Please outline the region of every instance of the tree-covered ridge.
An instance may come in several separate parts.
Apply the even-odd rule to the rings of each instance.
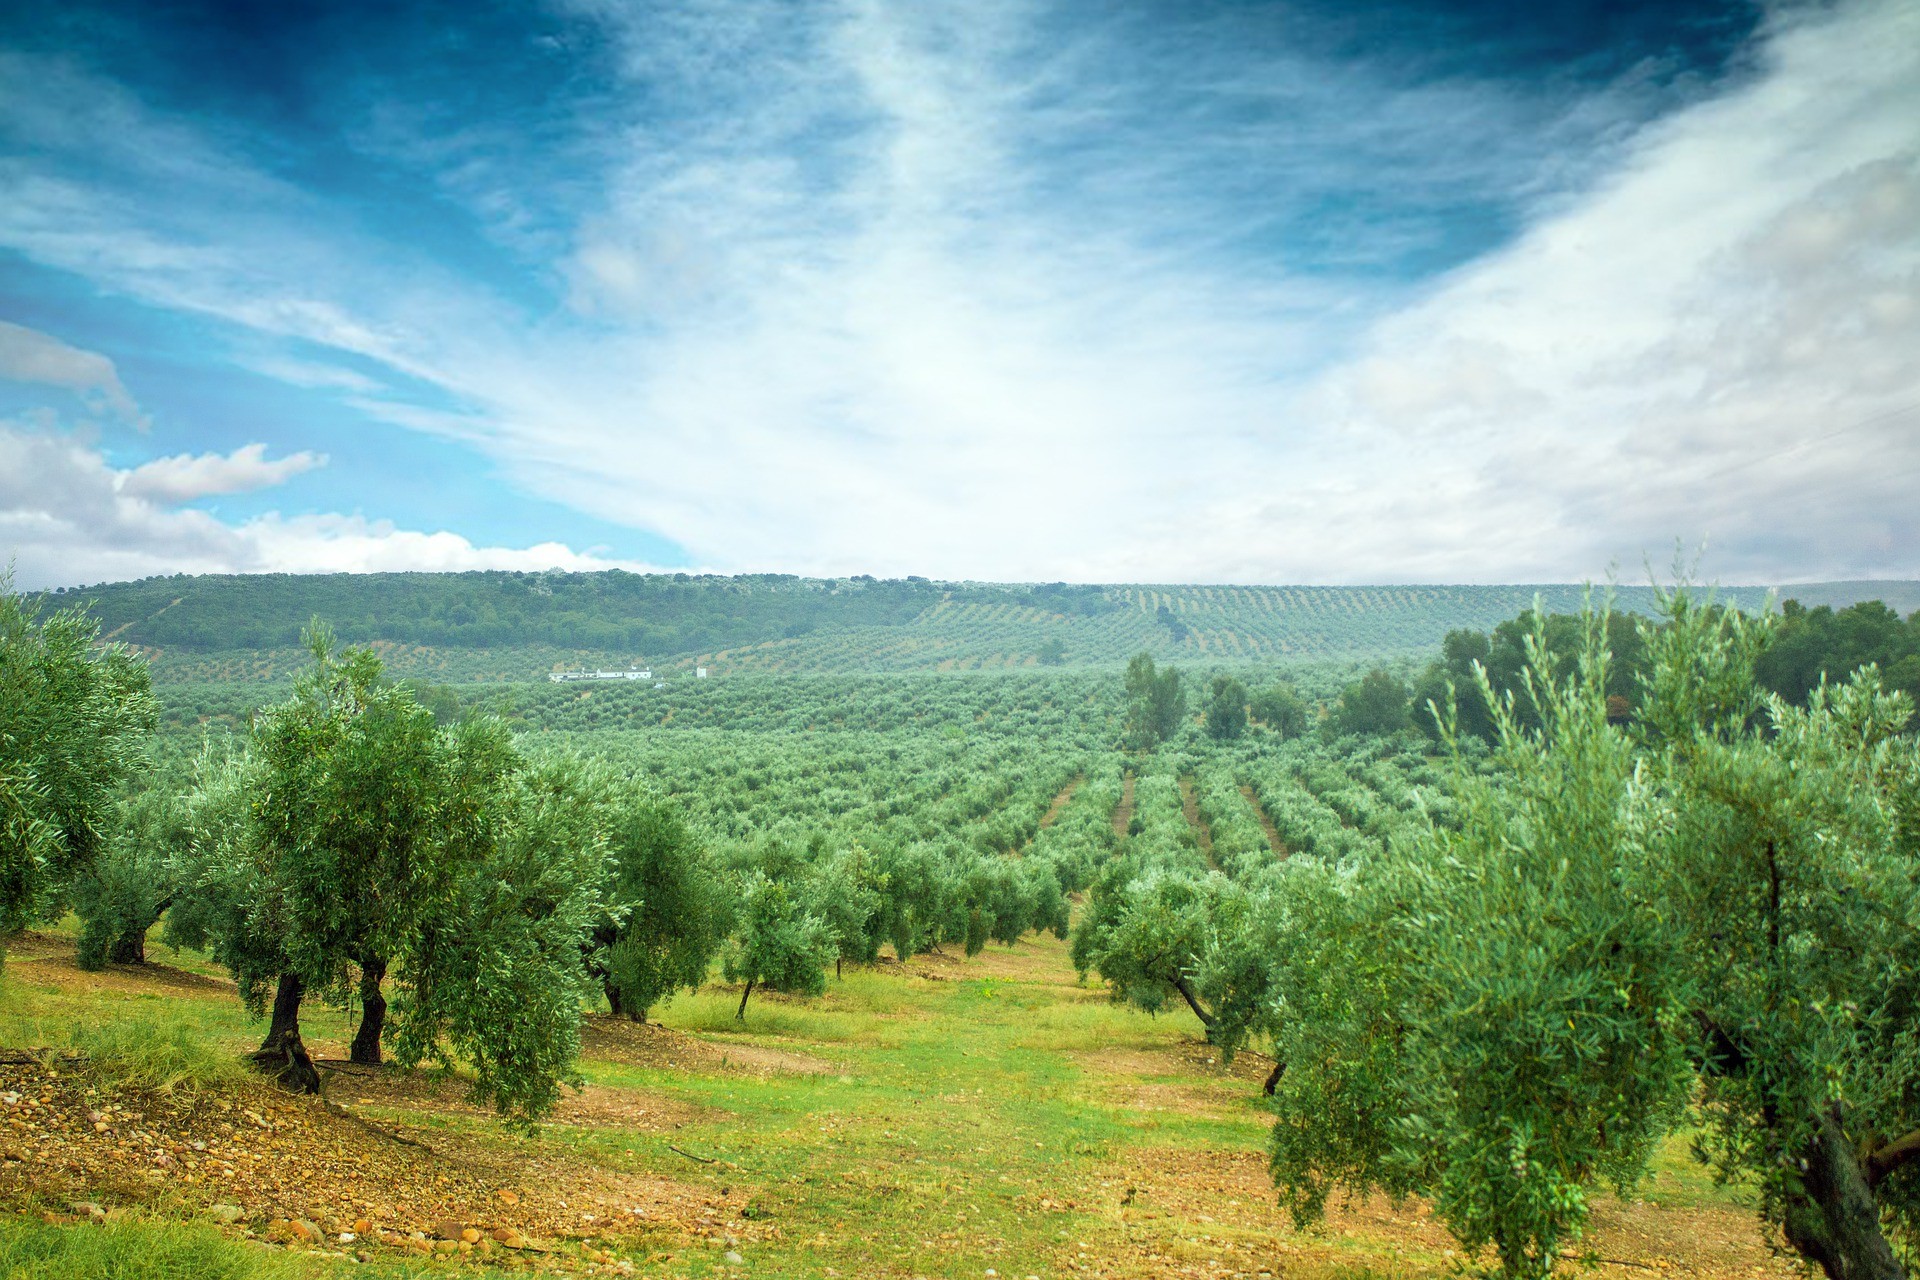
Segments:
[[[1327,587],[1005,584],[752,575],[632,574],[612,571],[592,574],[487,572],[436,574],[174,576],[56,593],[61,603],[87,599],[109,638],[143,648],[159,682],[285,680],[305,661],[298,634],[313,616],[331,618],[343,642],[375,645],[392,675],[443,682],[531,679],[557,668],[640,665],[668,672],[704,665],[719,673],[844,673],[1119,665],[1143,650],[1160,658],[1221,663],[1406,657],[1432,652],[1450,630],[1489,630],[1539,601],[1548,613],[1576,613],[1585,589],[1572,585]],[[1811,606],[1878,598],[1903,614],[1920,607],[1920,583],[1814,584],[1789,590]],[[1643,587],[1618,591],[1616,608],[1642,613],[1651,601]],[[1760,588],[1727,590],[1745,608],[1761,603]]]

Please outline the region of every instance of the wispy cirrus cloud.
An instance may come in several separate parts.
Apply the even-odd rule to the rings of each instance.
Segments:
[[[1779,9],[1718,80],[1650,56],[1586,80],[1557,70],[1502,77],[1412,46],[1320,39],[1331,10],[1086,9],[1025,0],[953,8],[865,0],[808,8],[741,0],[727,4],[565,5],[552,49],[598,76],[564,118],[541,106],[539,144],[518,154],[511,123],[383,97],[329,99],[347,147],[455,205],[479,249],[456,261],[433,226],[377,218],[361,196],[294,180],[229,128],[171,114],[74,63],[33,60],[39,105],[0,98],[14,153],[1,157],[0,245],[152,307],[209,318],[239,335],[247,368],[337,398],[341,411],[482,453],[512,489],[666,538],[719,568],[928,573],[958,577],[1311,581],[1567,579],[1706,537],[1721,575],[1774,578],[1920,572],[1920,543],[1901,496],[1919,434],[1896,411],[1920,395],[1914,367],[1920,33],[1912,0]]]
[[[0,321],[0,379],[59,388],[73,393],[91,408],[106,412],[131,425],[144,428],[145,418],[119,378],[113,361],[98,353],[77,348],[49,335],[20,325]]]

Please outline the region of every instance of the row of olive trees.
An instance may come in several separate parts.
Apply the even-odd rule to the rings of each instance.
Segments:
[[[1149,1008],[1177,994],[1229,1051],[1256,1038],[1274,1047],[1272,1174],[1297,1219],[1316,1219],[1333,1191],[1422,1195],[1466,1246],[1492,1249],[1508,1276],[1544,1277],[1582,1234],[1594,1192],[1635,1183],[1659,1142],[1685,1126],[1716,1173],[1758,1185],[1762,1211],[1801,1257],[1846,1280],[1897,1278],[1920,1252],[1920,743],[1904,732],[1912,707],[1869,668],[1792,706],[1759,690],[1753,671],[1777,624],[1672,595],[1659,622],[1641,627],[1636,721],[1619,724],[1605,613],[1587,616],[1572,657],[1535,624],[1517,694],[1502,696],[1475,672],[1496,745],[1490,767],[1459,763],[1450,825],[1410,825],[1367,856],[1337,861],[1301,854],[1234,881],[1192,866],[1115,864],[1095,889],[1075,954]]]
[[[336,651],[324,627],[310,635],[315,660],[287,700],[256,715],[243,752],[202,755],[187,778],[145,778],[154,709],[143,664],[124,648],[97,645],[97,627],[82,611],[64,610],[42,620],[21,597],[0,589],[0,925],[10,929],[75,908],[83,920],[80,955],[86,965],[142,958],[145,933],[164,913],[170,941],[203,947],[231,971],[249,1008],[272,1017],[258,1057],[299,1088],[319,1087],[299,1030],[302,1005],[312,996],[359,994],[362,1012],[352,1058],[378,1063],[384,1043],[402,1063],[459,1058],[474,1068],[474,1094],[515,1117],[545,1112],[573,1072],[581,1004],[598,981],[618,1009],[640,1012],[676,987],[702,981],[730,923],[718,874],[676,817],[615,772],[566,757],[528,759],[498,720],[476,716],[444,730],[406,688],[387,683],[371,650]]]

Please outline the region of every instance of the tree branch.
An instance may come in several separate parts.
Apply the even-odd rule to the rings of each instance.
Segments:
[[[1884,1144],[1866,1156],[1864,1162],[1866,1179],[1870,1187],[1876,1187],[1887,1176],[1898,1169],[1920,1158],[1920,1130],[1915,1130]]]

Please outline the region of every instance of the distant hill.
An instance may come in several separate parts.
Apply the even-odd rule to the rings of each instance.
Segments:
[[[299,633],[310,617],[325,617],[343,641],[377,645],[395,674],[452,682],[538,679],[556,668],[642,664],[663,671],[852,672],[1001,669],[1056,663],[1073,666],[1114,664],[1143,649],[1167,659],[1262,663],[1371,660],[1431,653],[1451,628],[1488,628],[1540,600],[1549,611],[1577,610],[1585,588],[1569,585],[1320,587],[1016,584],[753,576],[637,575],[615,571],[596,574],[520,573],[174,576],[55,593],[51,600],[90,599],[108,635],[147,651],[161,681],[279,680],[300,663]],[[1879,598],[1904,614],[1920,608],[1920,581],[1804,584],[1781,591],[1811,606]],[[1617,607],[1644,612],[1652,602],[1649,588],[1620,588]],[[1764,588],[1725,588],[1722,595],[1754,607]]]

